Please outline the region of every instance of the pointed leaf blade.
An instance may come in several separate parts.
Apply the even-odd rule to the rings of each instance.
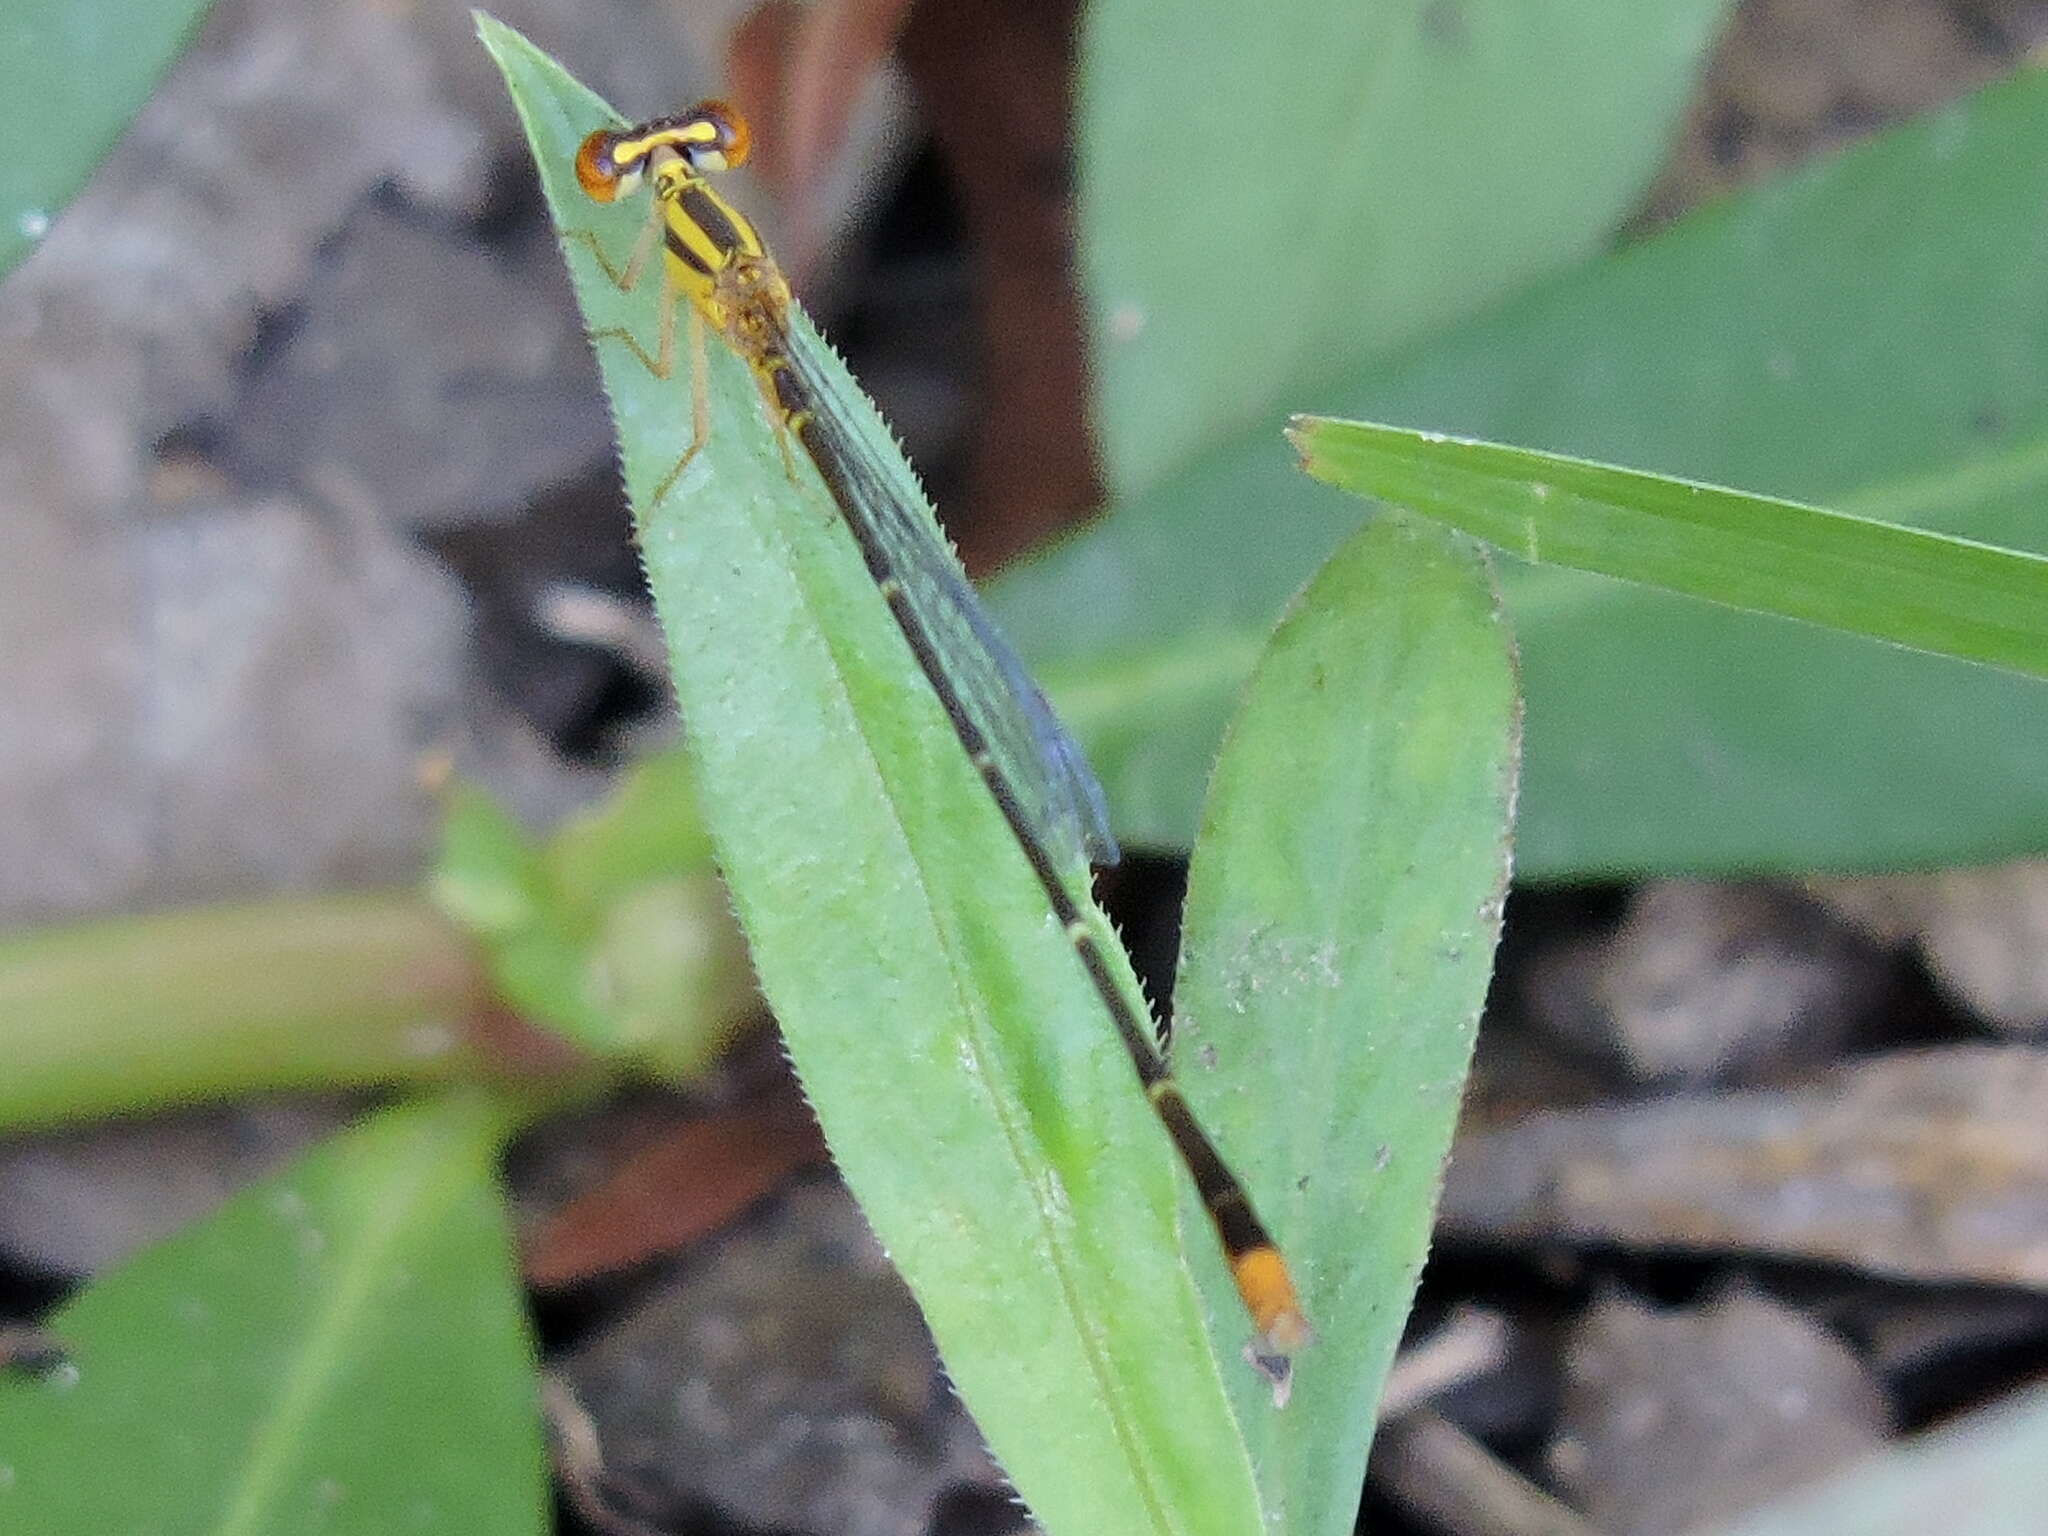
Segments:
[[[1233,1380],[1268,1509],[1287,1536],[1336,1536],[1351,1529],[1378,1395],[1420,1272],[1505,897],[1520,715],[1511,647],[1484,559],[1471,541],[1404,514],[1380,514],[1336,552],[1292,607],[1257,666],[1218,762],[1191,871],[1176,1008],[1175,1059],[1196,1109],[1227,1144],[1246,1149],[1242,1175],[1293,1261],[1319,1342],[1297,1360],[1288,1410],[1262,1413],[1252,1383]],[[1221,1266],[1201,1265],[1221,1350],[1238,1335]]]
[[[1005,1468],[1048,1532],[1238,1533],[1258,1527],[1257,1494],[1179,1242],[1170,1151],[1067,940],[820,485],[786,467],[747,365],[722,344],[710,348],[712,437],[660,505],[650,499],[691,441],[688,370],[661,381],[616,343],[599,345],[651,586],[666,632],[706,820],[761,980],[843,1174],[921,1303],[951,1374]],[[481,27],[526,123],[550,202],[564,228],[595,230],[615,254],[631,246],[645,210],[591,208],[571,177],[575,145],[611,112],[515,35],[485,18]],[[592,329],[622,324],[647,341],[657,333],[657,293],[620,294],[574,241],[570,268]],[[895,448],[849,381],[839,404]]]

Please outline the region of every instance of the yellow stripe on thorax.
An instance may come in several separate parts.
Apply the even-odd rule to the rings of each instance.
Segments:
[[[790,289],[752,222],[704,178],[679,159],[668,159],[655,167],[655,193],[662,211],[665,258],[671,278],[716,330],[738,341],[755,331],[747,317],[767,316],[780,323],[791,303]]]

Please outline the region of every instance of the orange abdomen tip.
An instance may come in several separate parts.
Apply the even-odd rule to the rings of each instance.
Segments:
[[[1314,1338],[1283,1257],[1275,1247],[1263,1245],[1249,1250],[1231,1261],[1232,1275],[1242,1300],[1266,1347],[1278,1355],[1289,1355],[1311,1344]]]

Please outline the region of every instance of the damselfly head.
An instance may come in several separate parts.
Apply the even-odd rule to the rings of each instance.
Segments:
[[[686,112],[623,129],[594,131],[581,143],[574,166],[580,187],[595,201],[609,203],[634,192],[648,168],[679,159],[692,175],[736,169],[745,163],[751,151],[751,132],[742,114],[723,101],[706,100]]]

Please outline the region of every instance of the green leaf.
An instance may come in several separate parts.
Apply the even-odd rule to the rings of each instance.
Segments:
[[[39,1379],[0,1379],[0,1527],[47,1536],[92,1536],[143,1531],[189,1536],[256,1536],[260,1533],[540,1533],[546,1484],[531,1356],[493,1164],[507,1115],[481,1096],[466,1093],[385,1112],[313,1153],[285,1175],[244,1191],[215,1216],[97,1280],[46,1323],[70,1358]]]
[[[1289,1254],[1320,1341],[1295,1363],[1293,1402],[1285,1414],[1260,1413],[1253,1382],[1232,1378],[1268,1509],[1288,1536],[1337,1536],[1352,1529],[1380,1382],[1394,1353],[1428,1245],[1432,1214],[1499,929],[1507,876],[1519,714],[1511,648],[1483,558],[1469,541],[1401,513],[1382,514],[1340,548],[1293,607],[1260,660],[1219,759],[1191,872],[1173,1054],[1194,1107],[1225,1143],[1244,1149],[1240,1174]],[[1221,1264],[1199,1262],[1221,1351],[1232,1347],[1234,1294]]]
[[[2047,224],[2048,72],[2031,71],[1878,141],[1713,209],[1334,389],[1297,392],[1296,407],[1574,453],[2048,553],[2038,512],[2048,468]],[[2032,681],[1566,571],[1510,569],[1501,573],[1521,652],[1529,717],[1517,867],[1536,878],[1640,870],[1867,868],[2004,858],[2048,839],[2048,714]],[[1092,753],[1128,841],[1186,845],[1193,836],[1205,762],[1270,616],[1359,518],[1357,505],[1290,475],[1276,417],[997,590],[994,606]]]
[[[1334,6],[1315,0],[1189,6],[1176,0],[1110,0],[1087,7],[1080,75],[1081,254],[1092,313],[1098,425],[1112,484],[1124,495],[1151,485],[1221,433],[1257,421],[1310,380],[1438,328],[1601,248],[1662,161],[1698,68],[1728,9],[1725,0],[1638,0],[1620,7],[1563,0],[1385,0],[1369,6]]]
[[[1530,561],[1604,574],[1753,611],[1801,620],[1938,654],[2048,677],[2048,558],[1752,494],[1545,453],[1372,424],[1302,416],[1289,429],[1308,474],[1354,494],[1397,502]]]
[[[631,769],[605,801],[568,820],[542,845],[489,796],[470,784],[452,786],[432,888],[437,904],[482,941],[497,990],[522,1015],[605,1057],[642,1057],[670,1078],[687,1078],[708,1064],[753,1001],[751,972],[714,869],[687,762],[674,752],[655,755]]]
[[[746,364],[720,343],[709,351],[711,438],[659,506],[645,501],[691,442],[688,367],[659,381],[615,340],[599,343],[651,586],[665,628],[705,816],[762,983],[844,1175],[921,1303],[951,1374],[1005,1468],[1048,1532],[1246,1533],[1260,1526],[1250,1467],[1178,1238],[1175,1173],[1167,1142],[1041,889],[917,667],[841,520],[807,466],[792,480]],[[644,224],[645,208],[589,206],[571,176],[574,149],[611,111],[510,31],[484,17],[480,32],[508,78],[558,221],[623,256]],[[658,294],[619,294],[580,241],[569,242],[570,268],[592,329],[624,324],[652,347]],[[1109,952],[1120,955],[1099,914],[1090,914]],[[885,431],[863,404],[864,431]]]
[[[11,0],[0,17],[0,142],[7,150],[0,158],[0,276],[12,269],[36,244],[107,153],[196,28],[208,7],[205,0]]]
[[[1948,1536],[2006,1536],[2038,1525],[2041,1506],[2041,1469],[2048,1454],[2048,1393],[2038,1389],[1911,1439],[1877,1457],[1867,1458],[1835,1476],[1729,1528],[1725,1536],[1918,1536],[1933,1530]]]

